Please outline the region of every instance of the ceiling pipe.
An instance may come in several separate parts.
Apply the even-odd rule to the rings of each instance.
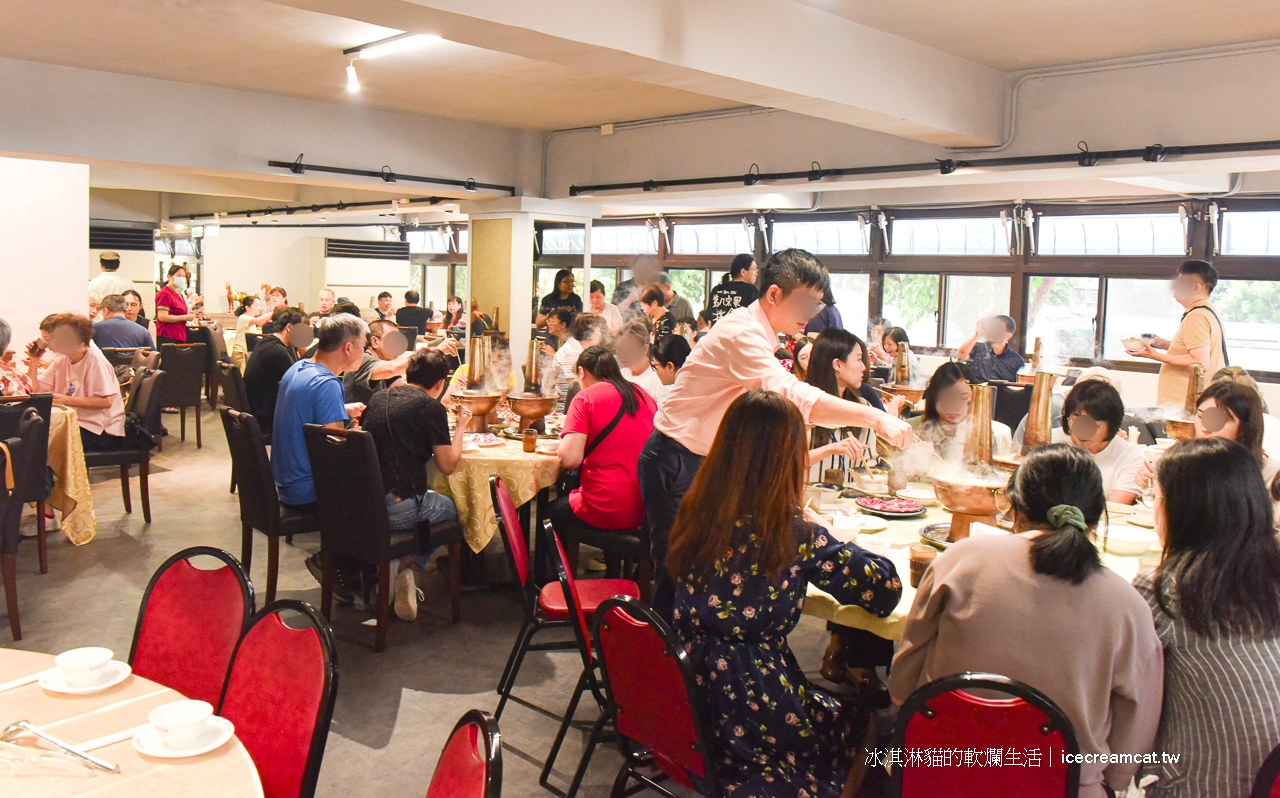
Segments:
[[[318,204],[295,206],[257,208],[235,211],[221,211],[202,214],[189,214],[170,216],[169,221],[182,221],[215,220],[221,217],[242,217],[249,218],[255,216],[267,217],[277,214],[292,215],[296,213],[313,213],[332,210],[341,211],[358,208],[384,207],[390,210],[398,210],[393,203],[398,202],[401,209],[406,205],[419,204],[437,205],[442,202],[453,202],[450,198],[430,197],[393,200],[383,200]]]
[[[428,177],[395,173],[387,165],[378,170],[368,170],[326,166],[303,163],[301,153],[296,160],[291,162],[268,160],[268,167],[287,169],[297,175],[302,175],[308,170],[312,171],[352,176],[377,178],[385,183],[393,183],[403,181],[457,187],[469,192],[481,190],[502,191],[514,196],[516,189],[512,186],[478,182],[473,178],[462,180]]]
[[[769,173],[750,171],[746,174],[577,186],[571,185],[568,193],[572,197],[595,194],[600,192],[638,189],[647,192],[662,188],[721,185],[756,185],[762,182],[797,180],[816,182],[828,177],[862,176],[937,171],[944,175],[968,168],[995,168],[1074,163],[1082,167],[1091,167],[1101,161],[1134,160],[1157,162],[1180,156],[1212,155],[1280,150],[1280,140],[1218,144],[1175,146],[1154,145],[1142,148],[1101,151],[1091,151],[1083,141],[1074,152],[1043,155],[1013,156],[979,159],[947,159],[916,163],[828,169],[823,168]]]

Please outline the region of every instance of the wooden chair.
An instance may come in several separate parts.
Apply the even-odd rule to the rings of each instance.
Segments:
[[[44,452],[32,452],[43,438],[47,440],[47,425],[34,408],[27,408],[22,413],[18,436],[3,441],[6,450],[0,448],[0,570],[4,581],[6,602],[13,641],[21,640],[21,630],[16,581],[16,566],[17,552],[20,542],[20,524],[24,504],[18,491],[21,471],[25,468],[31,468],[34,460],[44,461]],[[40,476],[45,477],[42,469]]]
[[[223,406],[220,411],[232,462],[233,473],[237,482],[242,530],[241,563],[247,572],[250,568],[253,551],[253,534],[256,529],[268,537],[267,604],[275,600],[278,579],[280,536],[291,542],[293,535],[319,531],[319,521],[316,515],[301,513],[280,503],[266,447],[266,441],[255,417]]]
[[[180,440],[185,441],[186,410],[189,406],[195,409],[197,447],[202,449],[202,435],[200,405],[205,375],[205,344],[162,344],[160,363],[167,376],[162,394],[163,407],[178,407],[180,412]]]
[[[471,710],[464,715],[454,727],[438,761],[425,798],[500,798],[502,783],[501,744],[497,721],[488,714],[479,710]]]
[[[212,408],[217,409],[218,395],[217,387],[220,382],[218,364],[231,361],[225,338],[221,327],[217,322],[209,321],[202,325],[207,330],[211,347],[209,354],[212,360],[209,370],[206,375],[205,384],[205,393],[207,401]]]
[[[24,503],[36,503],[35,519],[41,574],[48,574],[47,527],[43,504],[49,497],[47,474],[48,458],[48,435],[52,412],[52,394],[35,394],[30,396],[0,397],[0,440],[22,436],[22,419],[28,417],[27,410],[32,408],[44,422],[30,450],[24,452],[23,461],[15,475],[18,500]]]
[[[318,425],[307,424],[304,432],[314,483],[321,538],[323,572],[321,612],[329,618],[332,596],[334,554],[378,568],[378,592],[374,651],[381,652],[385,646],[391,585],[391,560],[420,553],[419,540],[429,540],[432,545],[444,544],[449,546],[451,617],[454,624],[460,621],[462,525],[456,521],[439,524],[421,523],[416,531],[390,530],[384,488],[373,438],[369,433],[357,430],[331,430]]]
[[[217,704],[222,694],[233,652],[254,613],[254,593],[246,572],[230,554],[219,549],[199,546],[182,550],[165,561],[152,577],[142,598],[129,658],[134,673],[178,691],[188,698]],[[213,569],[200,569],[193,566],[190,559],[202,556],[215,557],[223,566]]]
[[[149,442],[135,438],[127,441],[126,447],[109,451],[84,453],[86,467],[119,466],[122,492],[126,514],[132,512],[129,478],[130,466],[139,465],[140,490],[145,524],[151,522],[149,499],[149,467],[151,447]],[[143,368],[135,371],[125,412],[135,414],[140,420],[144,429],[158,440],[161,433],[161,407],[160,396],[167,373],[163,371]]]

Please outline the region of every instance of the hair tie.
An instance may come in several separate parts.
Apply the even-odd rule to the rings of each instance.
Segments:
[[[1081,510],[1073,505],[1062,504],[1051,507],[1047,513],[1047,520],[1055,529],[1067,526],[1072,526],[1083,532],[1087,532],[1088,526]]]

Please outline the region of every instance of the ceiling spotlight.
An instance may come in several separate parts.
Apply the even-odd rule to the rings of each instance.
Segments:
[[[1160,162],[1164,160],[1165,156],[1165,148],[1159,144],[1149,146],[1144,149],[1143,161],[1148,162]]]
[[[1082,167],[1091,167],[1096,166],[1100,159],[1098,155],[1090,151],[1087,142],[1081,141],[1077,143],[1079,154],[1077,158],[1078,165]]]
[[[442,41],[439,36],[406,32],[365,44],[346,49],[342,53],[356,58],[370,59],[398,52],[414,49]]]
[[[185,229],[184,225],[180,223],[175,223],[173,226],[174,230],[179,231],[181,231]]]
[[[939,159],[937,161],[941,175],[948,175],[956,172],[958,168],[957,162],[951,159]]]
[[[347,91],[353,93],[361,91],[361,86],[353,62],[346,67],[347,85]]]

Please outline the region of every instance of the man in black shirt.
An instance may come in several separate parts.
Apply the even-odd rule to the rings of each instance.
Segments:
[[[377,449],[391,530],[419,530],[421,523],[429,531],[429,524],[457,519],[456,506],[450,498],[427,488],[427,463],[434,457],[438,469],[446,476],[453,473],[461,457],[465,426],[471,415],[463,408],[458,409],[457,430],[450,436],[447,411],[438,400],[445,388],[449,369],[448,358],[436,349],[417,350],[409,359],[405,371],[405,383],[372,394],[361,418],[361,427],[372,435]],[[405,620],[415,619],[420,595],[414,576],[426,563],[433,548],[427,535],[419,535],[418,556],[402,558],[395,581],[394,606],[397,616]]]
[[[725,277],[723,281],[712,288],[708,301],[712,324],[739,307],[746,307],[759,298],[759,291],[755,284],[759,270],[752,255],[740,254],[732,261],[730,271]]]
[[[283,305],[273,312],[272,321],[274,332],[263,337],[248,358],[244,379],[250,410],[265,435],[270,438],[272,432],[275,409],[280,383],[285,373],[297,360],[297,349],[310,346],[313,336],[312,328],[299,309]]]
[[[419,292],[409,289],[405,294],[405,306],[397,310],[395,316],[395,323],[402,327],[416,327],[419,335],[426,335],[426,324],[434,315],[431,310],[419,306],[421,298]]]
[[[997,381],[1016,382],[1018,372],[1025,364],[1023,357],[1009,345],[1016,330],[1016,323],[1011,317],[1004,315],[979,320],[975,334],[960,346],[957,352],[957,360],[966,361],[975,381],[981,383]]]

